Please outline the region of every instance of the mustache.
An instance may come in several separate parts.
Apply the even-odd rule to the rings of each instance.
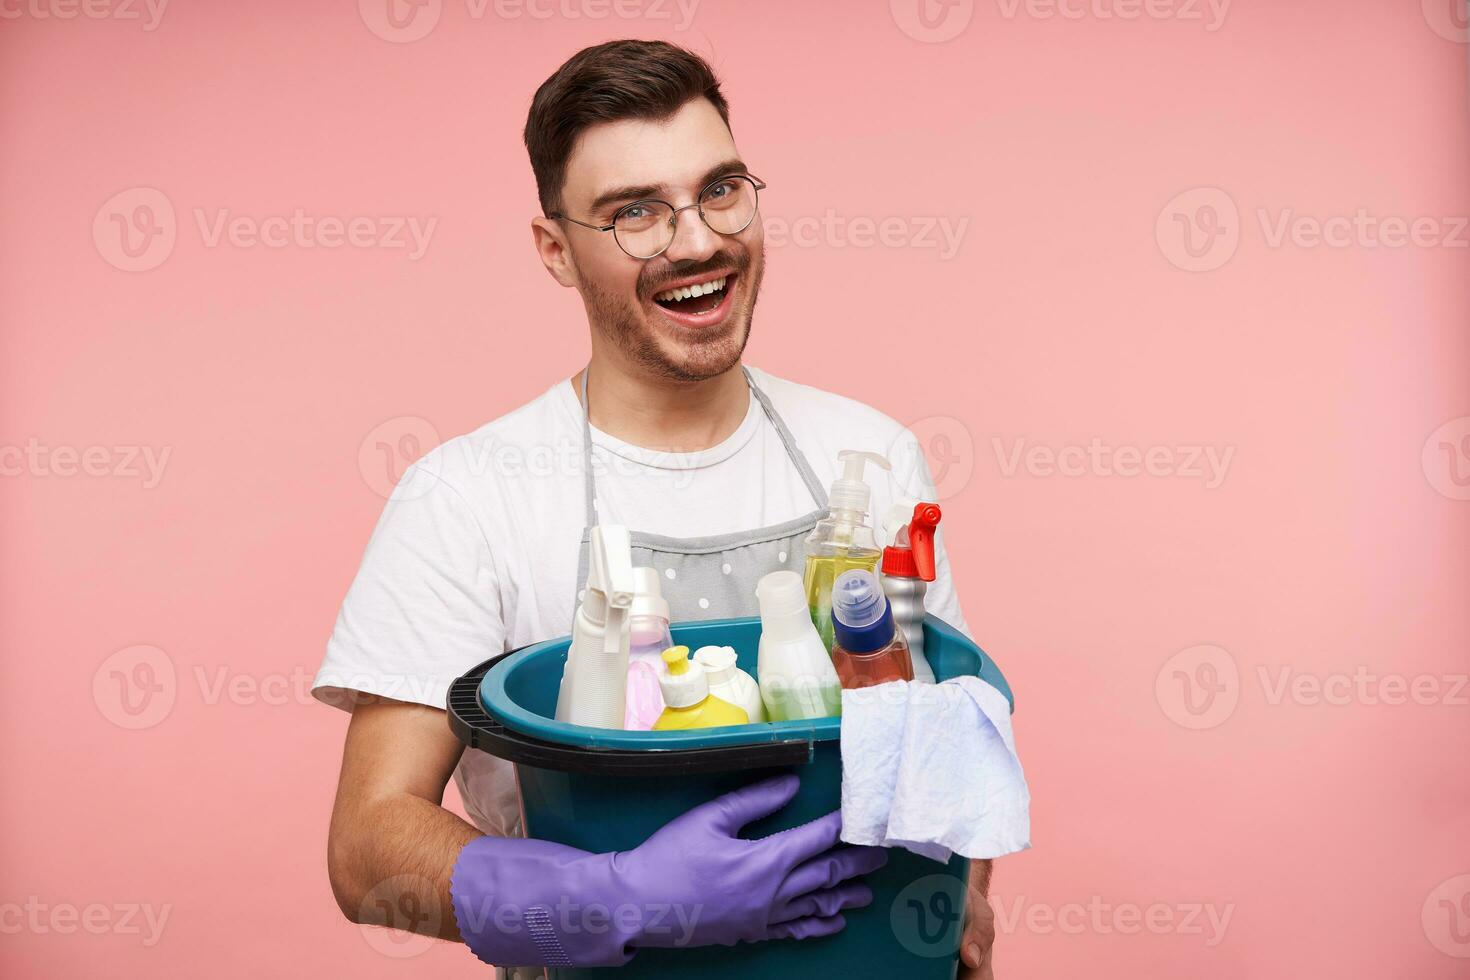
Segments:
[[[677,266],[672,264],[654,271],[647,271],[640,277],[639,286],[640,295],[650,296],[661,291],[674,282],[685,278],[723,270],[732,270],[737,274],[745,272],[750,264],[750,256],[746,253],[735,254],[721,250],[706,260]]]

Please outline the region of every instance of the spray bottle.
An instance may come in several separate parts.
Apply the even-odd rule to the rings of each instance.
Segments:
[[[894,620],[907,639],[912,661],[913,679],[932,683],[936,679],[924,653],[923,620],[925,615],[924,600],[928,585],[936,576],[934,541],[936,528],[941,518],[939,505],[910,499],[893,505],[884,526],[894,531],[893,542],[884,549],[881,568],[883,589],[889,600]]]
[[[874,571],[881,555],[872,528],[867,522],[871,491],[863,477],[865,464],[871,462],[885,470],[891,470],[890,462],[880,454],[844,449],[837,455],[844,474],[832,483],[829,498],[829,514],[819,522],[805,541],[806,563],[803,583],[811,618],[826,649],[830,651],[833,641],[831,618],[831,592],[834,581],[842,572],[854,569]]]
[[[621,525],[601,525],[591,528],[589,568],[583,601],[575,616],[571,640],[556,709],[556,720],[594,727],[621,729],[625,716],[625,696],[630,642],[629,615],[635,592],[629,531]]]

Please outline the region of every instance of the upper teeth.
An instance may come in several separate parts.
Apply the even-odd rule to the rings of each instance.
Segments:
[[[707,282],[668,290],[655,295],[655,299],[661,301],[673,301],[687,299],[721,290],[723,290],[726,284],[727,277],[723,277]]]

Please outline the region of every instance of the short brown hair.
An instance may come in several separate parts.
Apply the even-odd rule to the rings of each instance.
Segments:
[[[544,214],[558,212],[568,161],[579,136],[592,125],[624,119],[665,119],[691,100],[702,96],[710,101],[728,126],[728,107],[712,69],[700,56],[664,41],[618,40],[583,49],[572,56],[538,88],[529,110],[524,136]]]

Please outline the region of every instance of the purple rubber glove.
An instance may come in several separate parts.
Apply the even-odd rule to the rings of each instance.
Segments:
[[[841,910],[870,904],[871,889],[853,878],[884,866],[887,852],[877,847],[839,846],[840,811],[756,841],[737,837],[742,826],[778,811],[794,797],[799,785],[796,775],[764,780],[705,803],[674,819],[632,851],[596,854],[545,841],[481,837],[463,847],[450,878],[454,912],[464,941],[484,962],[502,966],[619,966],[627,963],[639,947],[685,947],[831,935],[845,926]]]

